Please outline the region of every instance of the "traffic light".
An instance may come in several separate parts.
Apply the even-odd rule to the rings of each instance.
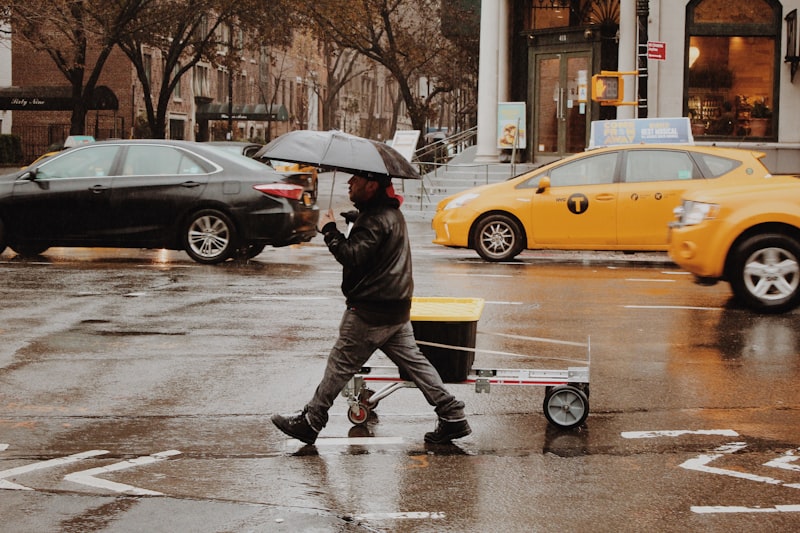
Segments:
[[[620,73],[604,73],[592,76],[592,100],[604,104],[609,104],[613,105],[622,101],[624,93],[624,83]]]

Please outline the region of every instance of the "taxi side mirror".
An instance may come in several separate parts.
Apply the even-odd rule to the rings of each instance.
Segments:
[[[544,192],[548,189],[550,188],[551,184],[549,176],[544,176],[540,178],[538,186],[536,193],[540,194]]]

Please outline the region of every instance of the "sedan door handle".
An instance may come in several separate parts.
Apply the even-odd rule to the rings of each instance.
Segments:
[[[191,181],[186,181],[181,184],[183,187],[192,188],[196,187],[202,184],[199,183],[201,182]]]
[[[89,189],[92,193],[97,194],[103,193],[104,192],[110,189],[110,187],[102,185],[95,185],[89,188]]]
[[[608,201],[613,200],[615,199],[615,195],[610,193],[602,193],[597,195],[596,195],[595,199],[599,201]]]

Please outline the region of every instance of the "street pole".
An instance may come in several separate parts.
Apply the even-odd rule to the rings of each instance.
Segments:
[[[228,140],[233,141],[233,27],[231,23],[229,26],[229,38],[228,61]]]

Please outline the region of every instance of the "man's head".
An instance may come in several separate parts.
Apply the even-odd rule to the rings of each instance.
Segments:
[[[368,203],[378,195],[385,191],[386,187],[391,184],[391,179],[385,176],[364,172],[365,173],[355,174],[349,179],[349,196],[351,201],[355,204],[363,204]]]

